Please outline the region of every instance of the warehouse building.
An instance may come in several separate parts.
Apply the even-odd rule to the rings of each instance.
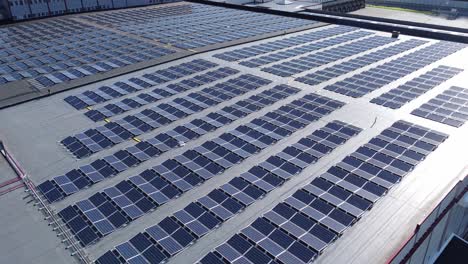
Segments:
[[[0,27],[0,153],[0,202],[1,216],[0,263],[329,263],[430,263],[441,251],[448,233],[441,232],[443,238],[419,242],[421,233],[434,223],[457,223],[456,234],[462,240],[466,234],[466,206],[453,206],[465,200],[467,167],[466,157],[468,108],[468,61],[468,33],[461,29],[321,13],[301,14],[204,1],[184,1],[131,8],[75,14],[10,24]]]

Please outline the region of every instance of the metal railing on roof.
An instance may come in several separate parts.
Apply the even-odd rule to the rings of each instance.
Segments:
[[[18,176],[23,182],[27,192],[32,196],[35,202],[34,204],[45,216],[45,220],[49,221],[49,226],[53,226],[53,230],[57,232],[57,236],[63,238],[60,242],[67,244],[66,248],[72,251],[71,255],[76,257],[81,262],[87,264],[93,263],[89,258],[84,249],[80,244],[70,232],[70,231],[56,214],[53,209],[50,208],[47,203],[42,197],[36,190],[36,187],[33,182],[32,182],[16,160],[14,158],[8,151],[4,143],[0,140],[0,153],[4,156],[6,160]]]

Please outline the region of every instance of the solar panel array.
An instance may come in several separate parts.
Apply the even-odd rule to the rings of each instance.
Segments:
[[[343,107],[346,103],[309,91],[310,87],[348,74],[352,77],[327,85],[324,89],[355,98],[361,97],[426,67],[466,47],[462,44],[424,40],[407,37],[401,40],[346,26],[329,26],[322,29],[233,49],[157,70],[68,96],[63,100],[90,119],[91,127],[81,128],[60,142],[75,158],[82,159],[108,149],[109,153],[98,154],[61,174],[43,182],[36,187],[49,203],[54,203],[80,192],[79,201],[65,201],[54,205],[60,208],[59,217],[83,247],[88,247],[154,211],[163,213],[162,205],[172,205],[173,201],[189,191],[209,193],[182,205],[152,226],[139,229],[131,239],[110,249],[97,259],[95,263],[164,263],[273,191],[284,188],[283,184],[293,177],[301,177],[310,183],[305,186],[292,186],[291,196],[259,210],[264,214],[255,215],[252,223],[202,258],[199,263],[310,263],[373,207],[375,203],[440,145],[449,135],[405,121],[398,121],[334,165],[324,165],[328,170],[320,175],[300,174],[362,131],[343,121],[332,121],[309,134],[307,126]],[[195,49],[275,32],[282,32],[316,23],[304,20],[189,3],[181,3],[176,5],[117,11],[42,22],[47,26],[35,33],[35,25],[8,29],[39,38],[61,28],[54,36],[65,35],[62,46],[73,52],[68,43],[82,42],[89,47],[111,45],[113,50],[128,49],[121,54],[107,52],[114,60],[140,52],[139,43],[149,44],[169,50]],[[461,73],[462,69],[436,65],[401,85],[369,101],[395,110]],[[414,110],[412,114],[459,128],[468,118],[468,89],[452,87]],[[298,77],[287,84],[274,85],[279,77]],[[40,57],[59,49],[40,47]],[[121,177],[100,187],[94,185],[117,175]],[[215,187],[206,186],[213,177],[223,182]],[[25,51],[17,45],[11,49],[17,57]],[[41,77],[43,86],[54,85],[54,79],[48,75],[50,83]],[[303,82],[301,89],[294,87],[294,81]],[[121,44],[128,39],[137,44]],[[10,52],[8,44],[0,52]],[[54,62],[48,59],[50,67],[56,69]],[[106,62],[107,56],[94,56]],[[74,59],[66,58],[63,63],[70,63]],[[103,70],[110,69],[95,61]],[[21,37],[14,36],[14,41],[21,42]],[[44,37],[43,42],[57,39]],[[231,173],[238,168],[244,173]],[[284,146],[287,140],[296,142]],[[56,21],[65,21],[61,27]],[[100,26],[88,26],[89,22]]]
[[[139,218],[145,213],[177,197],[237,164],[266,148],[287,137],[311,123],[332,112],[343,105],[341,102],[313,94],[309,94],[293,102],[239,127],[220,136],[171,159],[167,159],[159,165],[143,172],[139,175],[123,181],[110,188],[104,189],[98,196],[106,197],[109,202],[113,202],[115,210],[125,215],[129,222]],[[103,214],[98,221],[100,225],[94,225],[94,220],[90,219],[92,227],[85,225],[89,217],[77,221],[79,214],[84,216],[86,211],[96,208],[85,207],[80,209],[79,202],[74,215],[69,214],[71,209],[67,209],[67,215],[62,218],[83,245],[87,245],[127,223],[117,222],[120,226],[113,226],[110,218],[106,219]],[[270,170],[280,177],[290,174],[294,175],[300,170],[295,164],[282,162],[277,168]],[[326,152],[331,147],[322,145],[322,151]],[[81,222],[76,228],[71,220]],[[106,226],[101,230],[101,221],[107,222]],[[109,159],[104,158],[111,166],[116,167]],[[98,230],[95,235],[91,236],[91,230]],[[136,163],[140,162],[130,155]],[[325,102],[325,107],[318,102]],[[101,213],[110,211],[102,209]],[[88,204],[92,201],[81,201]],[[44,189],[39,186],[40,191]],[[95,204],[96,207],[101,204]]]
[[[311,26],[317,22],[265,14],[257,14],[244,11],[191,3],[185,3],[169,7],[151,7],[144,9],[123,10],[97,14],[77,16],[70,18],[57,18],[36,22],[0,28],[0,86],[23,80],[29,81],[27,85],[40,90],[45,89],[50,90],[54,86],[63,89],[76,82],[71,81],[86,78],[86,81],[102,78],[102,74],[118,69],[124,71],[142,67],[159,59],[165,60],[168,55],[182,52],[178,49],[202,48],[216,44],[218,45],[233,41],[238,41],[264,34],[277,33]],[[115,95],[111,89],[106,89],[111,95]],[[231,17],[239,18],[233,21]],[[98,99],[94,94],[92,99]]]
[[[265,161],[234,178],[220,187],[213,190],[207,195],[188,205],[183,209],[164,219],[157,224],[148,228],[143,232],[138,234],[128,241],[115,247],[115,249],[106,253],[95,262],[100,263],[115,263],[140,261],[142,263],[159,263],[168,259],[192,244],[205,235],[275,189],[294,176],[302,171],[361,131],[361,129],[339,121],[333,121],[277,154],[270,157]],[[280,173],[276,172],[287,166],[294,168],[296,170],[285,170]]]
[[[244,74],[237,77],[190,94],[176,98],[169,102],[164,103],[142,110],[140,113],[129,115],[96,128],[90,129],[78,134],[66,138],[60,142],[77,158],[85,157],[120,143],[130,138],[141,135],[150,131],[164,126],[193,114],[237,97],[266,85],[272,81],[252,75]]]
[[[367,36],[371,35],[372,33],[364,31],[356,31],[348,34],[337,36],[339,37],[331,38],[325,40],[304,45],[281,51],[276,53],[270,54],[244,61],[240,62],[239,64],[252,68],[254,68],[283,60],[318,50],[341,44],[350,41],[355,40]]]
[[[441,41],[403,56],[370,69],[364,72],[360,73],[331,85],[326,86],[324,89],[348,96],[355,98],[361,97],[405,76],[410,74],[415,71],[419,70],[428,65],[446,57],[460,50],[466,46],[464,44]]]
[[[359,220],[364,212],[371,209],[373,204],[380,198],[396,183],[414,167],[433,151],[447,138],[445,134],[404,121],[398,121],[389,128],[324,173],[283,201],[211,252],[201,259],[200,263],[212,264],[219,263],[309,263],[319,255],[327,246],[340,237],[343,232]]]
[[[316,85],[330,80],[337,77],[362,68],[377,62],[399,54],[407,51],[427,43],[427,41],[416,39],[411,39],[384,48],[358,57],[330,67],[296,78],[295,80],[307,84],[312,85]]]
[[[3,20],[9,17],[10,13],[13,20],[22,20],[52,16],[84,12],[98,10],[100,11],[105,10],[131,7],[166,3],[174,2],[178,2],[179,0],[115,0],[85,1],[62,0],[44,1],[27,1],[5,0],[5,8],[7,4],[8,6],[7,14],[1,19]]]
[[[104,102],[128,95],[128,94],[135,93],[155,85],[160,85],[175,80],[216,67],[218,64],[201,59],[195,59],[195,60],[180,64],[156,71],[152,73],[145,74],[139,78],[135,77],[129,78],[128,80],[120,81],[108,86],[103,86],[93,90],[87,90],[77,95],[73,95],[69,96],[64,99],[70,105],[79,110]]]
[[[254,45],[225,52],[213,55],[213,57],[227,61],[231,62],[245,59],[257,56],[263,54],[280,50],[293,47],[323,39],[353,32],[359,30],[356,28],[345,26],[336,26],[334,27],[328,28],[308,33],[297,35],[292,37],[288,37],[282,38],[278,40],[269,41],[265,43]]]
[[[55,177],[40,184],[38,188],[50,203],[59,200],[76,192],[81,189],[86,188],[100,181],[124,171],[132,166],[137,166],[141,163],[157,156],[163,152],[179,147],[181,143],[190,141],[246,116],[280,100],[299,92],[299,90],[288,86],[280,85],[255,95],[225,107],[218,111],[210,113],[203,118],[195,119],[188,123],[177,127],[172,130],[161,133],[148,140],[140,142],[124,150],[120,150],[109,156],[94,161],[77,169],[74,169],[63,175]],[[310,115],[305,115],[305,118],[310,118]],[[329,106],[334,106],[331,101]],[[269,128],[275,128],[275,126],[269,126]]]
[[[141,142],[135,145],[141,152],[132,147],[118,151],[112,155],[95,161],[78,169],[74,169],[64,175],[55,177],[40,184],[38,188],[50,203],[61,199],[95,183],[121,172],[144,161],[147,156],[153,157],[163,152],[179,146],[180,142],[180,128],[175,128],[173,132],[168,131],[146,141]],[[300,100],[294,101],[291,105],[285,106],[276,111],[270,113],[262,119],[256,119],[253,127],[260,126],[265,128],[257,128],[265,134],[270,134],[265,129],[270,129],[274,134],[262,137],[259,133],[251,132],[252,136],[246,139],[256,138],[260,136],[261,140],[270,140],[263,143],[257,142],[256,145],[242,143],[243,139],[232,138],[228,135],[231,140],[225,139],[226,143],[221,140],[221,145],[226,145],[238,155],[245,157],[256,152],[259,147],[267,147],[266,143],[272,143],[279,139],[278,135],[285,136],[333,110],[342,106],[342,103],[319,96],[309,95]],[[228,119],[235,120],[247,114],[242,114],[243,110],[249,114],[248,110],[252,111],[261,109],[262,104],[267,105],[270,98],[273,102],[299,91],[288,87],[278,86],[272,89],[280,90],[270,97],[271,91],[265,91],[266,99],[262,96],[253,96],[248,100],[238,102],[239,106],[247,105],[245,109],[229,106],[214,114],[208,114],[206,118],[193,120],[190,124],[184,126],[196,133],[207,133],[225,124],[229,123]],[[260,107],[248,109],[249,101]],[[293,105],[300,105],[295,110]],[[183,133],[184,136],[189,137],[188,133]],[[205,169],[202,173],[208,173]],[[146,156],[140,153],[145,152]],[[315,113],[306,113],[312,111]]]
[[[434,88],[453,77],[462,72],[464,70],[446,66],[439,66],[427,72],[385,93],[380,96],[373,99],[370,102],[387,107],[392,109],[396,109],[400,108],[407,103],[415,99],[430,90]]]
[[[25,79],[34,79],[41,85],[36,88],[42,88],[51,86],[87,76],[93,75],[140,62],[158,58],[173,53],[173,50],[124,35],[100,28],[67,18],[61,18],[45,21],[4,27],[0,29],[2,37],[0,51],[0,85]]]
[[[317,22],[307,20],[290,18],[267,14],[249,12],[238,10],[191,3],[174,6],[169,10],[157,8],[146,9],[143,13],[138,10],[127,10],[114,12],[110,15],[87,15],[82,18],[117,28],[121,31],[129,33],[184,49],[192,49],[227,42],[274,32],[278,32],[300,27],[311,25]]]
[[[411,112],[412,114],[421,117],[434,121],[456,127],[462,126],[468,119],[468,89],[457,87],[451,87]]]
[[[367,38],[346,44],[323,51],[306,55],[302,57],[263,68],[262,71],[283,77],[288,77],[311,69],[317,67],[355,55],[390,43],[394,41],[393,39],[387,37],[377,36],[372,36],[374,37]],[[362,33],[368,33],[365,35],[370,35],[367,31]]]
[[[88,111],[84,114],[94,121],[99,121],[132,110],[139,108],[147,104],[152,103],[158,100],[191,90],[199,87],[208,84],[227,78],[239,73],[239,71],[228,67],[223,67],[193,77],[188,79],[185,79],[177,83],[168,85],[162,88],[157,88],[148,93],[141,93],[132,98],[126,98],[117,102],[108,104],[102,107]]]

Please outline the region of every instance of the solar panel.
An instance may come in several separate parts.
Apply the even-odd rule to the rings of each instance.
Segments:
[[[126,133],[126,138],[140,135],[157,128],[203,110],[209,107],[241,95],[258,88],[271,82],[249,74],[245,74],[240,76],[204,89],[198,92],[195,92],[183,97],[176,98],[172,101],[158,105],[134,115],[129,115],[121,119],[106,124],[106,126],[114,126],[123,131],[113,134],[119,134]],[[78,158],[82,158],[93,153],[95,153],[121,142],[121,140],[117,140],[106,136],[110,133],[104,133],[101,127],[96,129],[89,129],[82,133],[67,138],[61,141],[61,144],[67,148],[70,152]],[[131,109],[122,103],[119,107],[115,105],[108,105],[106,111],[117,114],[125,111],[123,108]],[[93,109],[86,114],[93,119],[97,119],[101,117],[106,117],[103,113]],[[154,118],[150,115],[155,115],[162,118]],[[148,118],[154,120],[149,122]]]
[[[277,168],[270,170],[263,168],[261,163],[220,187],[212,191],[207,195],[190,204],[182,210],[178,211],[172,216],[167,217],[158,224],[148,228],[143,233],[139,233],[130,240],[149,235],[154,238],[154,245],[159,248],[163,248],[169,257],[172,257],[221,224],[228,220],[254,202],[281,185],[292,176],[299,173],[302,169],[295,171],[286,171],[289,176],[283,177],[284,173],[279,173]],[[345,143],[349,139],[359,133],[361,129],[339,121],[333,121],[315,132],[320,131],[324,133],[323,137],[318,137],[314,144],[322,144],[327,141],[335,147]],[[314,257],[316,253],[304,246],[294,242],[292,238],[286,240],[283,238],[285,248],[290,247],[291,254],[299,259],[307,261]],[[222,246],[218,251],[226,260],[231,261],[240,256],[241,254],[229,246]],[[295,156],[285,156],[286,148],[278,154],[270,157],[267,161],[273,158],[279,159],[293,167]],[[255,253],[246,253],[245,257],[253,261],[260,261],[259,258],[271,259],[259,251]],[[176,240],[178,247],[165,248],[166,239]],[[108,254],[114,254],[115,258],[121,256],[120,252],[110,251],[97,260],[109,258]],[[329,140],[333,136],[343,138],[341,144],[335,144]],[[268,222],[256,224],[262,230],[269,229]],[[251,237],[264,237],[260,233],[256,234],[247,232]],[[298,155],[307,153],[307,149],[298,150]],[[159,235],[151,235],[156,229]],[[351,135],[346,135],[343,131],[347,131]],[[274,243],[269,243],[268,246],[274,246]],[[314,163],[308,163],[306,167]],[[250,197],[247,201],[244,197]],[[205,227],[200,230],[200,226]],[[259,252],[264,255],[259,256]],[[119,246],[125,245],[127,242]]]
[[[67,96],[64,100],[78,110],[120,97],[127,94],[132,93],[157,85],[200,72],[217,66],[217,64],[200,59],[196,59],[191,61],[173,66],[165,69],[159,70],[153,73],[143,75],[141,78],[129,78],[128,83],[120,81],[114,84],[110,87],[104,86],[92,91],[86,91],[81,94],[81,96]],[[88,94],[95,94],[102,93],[107,94],[106,98],[101,97],[102,99],[98,101],[93,100]],[[176,74],[168,75],[172,73],[176,71]],[[92,101],[87,101],[88,97]],[[227,73],[231,73],[228,69]]]
[[[336,41],[336,44],[344,43],[346,44],[322,51],[307,55],[294,59],[262,68],[262,71],[269,72],[269,73],[283,77],[288,77],[329,63],[373,49],[380,46],[388,44],[394,41],[393,39],[380,36],[373,36],[368,38],[360,39],[373,34],[371,32],[359,31],[358,32],[328,40],[331,41]],[[323,46],[328,47],[329,45]]]
[[[312,85],[316,85],[353,71],[354,71],[380,61],[399,54],[406,51],[427,43],[427,41],[416,39],[410,39],[396,44],[394,45],[388,46],[368,54],[363,55],[353,59],[326,68],[297,78],[294,80],[307,84]]]
[[[414,115],[451,126],[456,127],[462,126],[468,119],[468,89],[457,87],[451,87],[411,112]]]
[[[275,130],[265,132],[266,134],[259,132],[252,136],[252,130],[243,131],[235,130],[220,136],[218,141],[208,141],[193,149],[185,152],[180,158],[168,159],[152,169],[141,174],[139,178],[129,181],[125,180],[113,187],[105,189],[102,194],[107,196],[111,200],[126,214],[128,219],[133,220],[143,215],[143,211],[135,201],[145,198],[148,202],[146,206],[146,211],[151,210],[195,187],[188,182],[194,180],[184,180],[190,177],[198,178],[197,185],[223,172],[234,165],[240,163],[246,158],[269,146],[260,139],[271,134],[275,134]],[[103,159],[118,172],[125,170],[136,163],[135,159],[128,152],[121,150],[111,156],[107,156]],[[271,172],[284,180],[298,173],[301,169],[292,163],[281,160],[281,164],[277,167],[271,168]],[[305,105],[314,105],[318,101],[335,101],[331,99],[313,94],[309,94],[298,100],[293,101],[292,105],[301,103],[302,107],[297,107],[294,109],[305,109]],[[246,189],[246,194],[254,199],[260,198],[265,192],[254,186]],[[228,209],[220,207],[219,218],[228,219],[234,214],[228,210],[234,210],[231,203]],[[285,127],[295,119],[288,119],[278,122]],[[216,226],[208,215],[204,224]],[[139,188],[140,184],[146,186],[150,184],[155,188]],[[260,165],[268,170],[268,160]],[[236,150],[241,150],[247,154],[241,157]],[[303,127],[297,128],[290,127],[293,133]],[[283,86],[279,90],[291,89]],[[284,116],[277,111],[279,117]],[[131,193],[138,196],[130,197]],[[336,126],[343,126],[340,122]],[[330,109],[327,114],[334,111]],[[228,143],[233,148],[228,148]],[[134,160],[129,163],[128,159]],[[342,107],[340,103],[337,108]],[[316,121],[312,120],[306,124]],[[275,140],[269,143],[274,144]],[[283,138],[291,134],[280,137]]]
[[[461,44],[441,41],[403,56],[395,59],[382,65],[377,66],[366,71],[355,75],[346,79],[327,86],[324,89],[355,98],[361,97],[407,75],[458,51],[465,46]]]
[[[229,61],[236,61],[244,59],[279,50],[296,46],[310,42],[319,40],[325,38],[331,37],[337,35],[349,33],[359,29],[345,26],[337,26],[334,27],[299,35],[278,40],[270,41],[266,43],[251,46],[217,54],[214,55],[214,57],[224,60]],[[239,63],[243,65],[248,66],[250,65],[246,62],[252,62],[256,61],[255,59],[246,61],[245,60],[246,64]]]
[[[144,14],[136,10],[132,10],[116,12],[111,16],[97,16],[91,15],[82,17],[97,23],[115,27],[122,31],[134,34],[150,39],[156,39],[164,43],[169,43],[177,47],[187,49],[201,47],[248,37],[267,32],[272,32],[283,31],[293,27],[297,27],[312,24],[313,22],[302,20],[297,20],[270,15],[262,14],[263,19],[269,19],[271,23],[265,24],[264,20],[257,20],[255,16],[244,11],[223,9],[216,7],[212,7],[196,4],[184,4],[186,5],[174,6],[170,13],[165,11],[168,9],[148,9]],[[236,16],[243,19],[249,23],[257,25],[255,28],[246,28],[244,24],[229,20],[225,20],[227,16]],[[157,24],[160,30],[154,30],[152,26]],[[190,6],[191,11],[187,13],[186,8]],[[201,15],[205,19],[199,19]],[[179,23],[174,23],[175,19]]]
[[[401,107],[405,104],[415,99],[421,95],[432,89],[453,77],[462,72],[464,70],[456,68],[444,66],[438,66],[432,70],[425,73],[415,78],[396,88],[392,89],[388,92],[383,94],[382,95],[371,100],[370,102],[384,106],[392,109],[396,109]]]
[[[265,252],[262,256],[267,261],[282,261],[298,263],[308,263],[320,254],[331,243],[338,238],[347,229],[359,220],[364,211],[370,210],[375,202],[390,189],[394,182],[389,177],[399,178],[390,167],[397,168],[399,164],[408,162],[408,158],[412,160],[415,166],[431,151],[423,151],[423,146],[430,144],[433,150],[448,137],[445,134],[403,121],[398,121],[352,154],[307,185],[297,191],[262,216],[201,259],[199,263],[222,263],[245,258],[250,260],[254,259],[250,253],[254,248],[259,252]],[[388,155],[387,162],[380,164],[381,171],[366,172],[365,165],[373,163],[376,159],[381,160],[378,155]],[[400,146],[401,152],[394,152],[395,146]],[[355,162],[349,162],[350,156],[359,160]],[[420,157],[414,160],[413,152],[418,153]],[[395,133],[393,137],[388,137],[390,132]],[[368,147],[375,151],[363,150]],[[370,153],[366,156],[360,153]]]
[[[299,89],[284,85],[279,85],[252,96],[245,100],[239,101],[230,106],[226,106],[219,111],[208,114],[204,119],[197,119],[149,139],[138,143],[133,146],[128,147],[125,151],[139,163],[158,156],[163,152],[168,151],[179,146],[180,142],[195,139],[219,128],[213,125],[221,117],[225,116],[228,110],[235,106],[237,112],[242,113],[238,116],[230,116],[224,120],[230,123],[254,112],[249,110],[249,106],[253,105],[257,106],[256,111],[299,92]],[[127,165],[123,163],[113,155],[101,158],[88,165],[85,165],[79,168],[80,172],[85,175],[90,185],[94,184],[123,171],[127,169]],[[117,144],[133,136],[119,125],[113,123],[109,123],[104,126],[96,129],[114,143]],[[77,139],[70,137],[64,140],[64,144],[79,147],[78,151],[82,151],[86,154],[90,154],[90,150],[76,142]],[[67,196],[58,186],[50,195],[49,201],[53,202]],[[248,153],[234,146],[233,150],[239,155],[243,157],[248,157]],[[213,175],[207,171],[200,172],[202,178],[209,178]],[[199,183],[200,179],[191,177],[189,181]],[[276,127],[275,131],[280,134],[281,129]],[[47,193],[50,190],[46,189],[43,193]],[[141,119],[149,123],[146,119],[142,118]],[[288,135],[288,133],[281,135],[284,136]],[[44,184],[48,184],[47,180]],[[266,101],[263,99],[270,99]]]

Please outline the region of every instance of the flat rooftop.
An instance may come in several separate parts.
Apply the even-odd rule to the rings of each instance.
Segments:
[[[141,8],[71,15],[21,23],[9,26],[0,27],[2,46],[0,50],[0,108],[108,78],[188,56],[201,52],[304,29],[314,27],[320,24],[309,20],[294,19],[273,15],[252,13],[187,2],[179,2],[161,5],[155,5]],[[239,17],[238,22],[230,21],[229,17]]]
[[[465,44],[402,35],[392,39],[390,33],[289,18],[276,24],[251,12],[184,2],[140,8],[69,16],[11,25],[2,29],[10,33],[2,41],[18,40],[25,25],[32,28],[48,27],[46,35],[60,25],[57,21],[71,21],[64,27],[92,27],[95,33],[110,32],[107,37],[131,37],[122,49],[132,47],[140,54],[132,40],[137,39],[151,52],[153,45],[178,52],[201,49],[190,55],[123,72],[88,84],[73,85],[68,81],[69,89],[0,110],[0,138],[34,184],[41,198],[56,215],[89,260],[99,263],[195,263],[238,262],[267,263],[384,263],[398,250],[415,228],[460,178],[465,177],[468,109],[468,61],[468,50]],[[0,196],[1,220],[4,227],[0,242],[0,262],[31,263],[79,263],[67,246],[23,188]],[[4,161],[0,163],[1,180],[5,181],[17,177]],[[203,50],[207,42],[218,42],[216,49]],[[5,83],[0,89],[17,89]],[[33,78],[26,78],[25,82],[36,83]],[[66,38],[74,39],[75,33],[69,33]],[[119,61],[123,55],[110,57]],[[208,36],[208,32],[225,32]],[[239,12],[233,20],[231,12]],[[42,53],[41,58],[53,56]]]

